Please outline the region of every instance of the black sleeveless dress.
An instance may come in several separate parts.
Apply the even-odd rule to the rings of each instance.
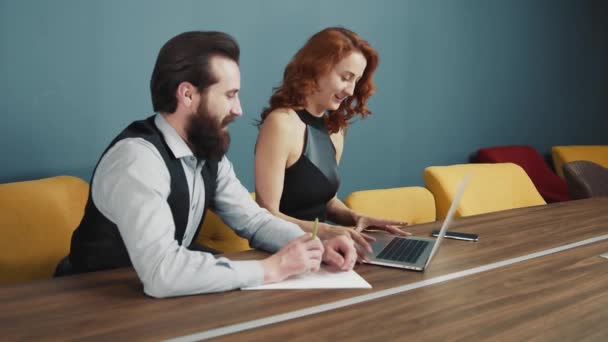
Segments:
[[[298,219],[311,221],[317,218],[321,221],[326,221],[326,204],[336,195],[339,185],[339,179],[336,158],[336,151],[322,117],[316,117],[305,110],[295,111],[306,126],[305,138],[303,152],[299,159],[285,171],[283,190],[279,210],[284,214]]]

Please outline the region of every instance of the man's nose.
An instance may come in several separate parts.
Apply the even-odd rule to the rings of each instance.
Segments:
[[[241,99],[237,97],[237,98],[231,109],[231,114],[235,115],[236,116],[242,116],[243,114],[241,105],[240,100]]]

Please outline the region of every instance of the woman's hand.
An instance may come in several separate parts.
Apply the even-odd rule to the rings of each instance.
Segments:
[[[412,234],[401,229],[409,224],[405,222],[401,222],[387,219],[382,219],[364,216],[358,216],[356,220],[356,225],[355,229],[358,233],[368,228],[373,228],[383,230],[390,234],[401,236],[408,236]]]

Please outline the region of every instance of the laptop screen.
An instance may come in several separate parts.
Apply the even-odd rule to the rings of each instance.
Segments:
[[[455,196],[449,209],[435,243],[427,261],[424,268],[426,268],[437,251],[439,247],[451,222],[457,206],[463,194],[465,188],[471,177],[471,173],[467,173],[459,185]]]

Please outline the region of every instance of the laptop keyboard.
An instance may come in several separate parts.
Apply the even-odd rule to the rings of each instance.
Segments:
[[[420,256],[430,242],[428,241],[405,239],[407,238],[394,238],[381,252],[376,258],[394,261],[413,263],[417,261]]]

